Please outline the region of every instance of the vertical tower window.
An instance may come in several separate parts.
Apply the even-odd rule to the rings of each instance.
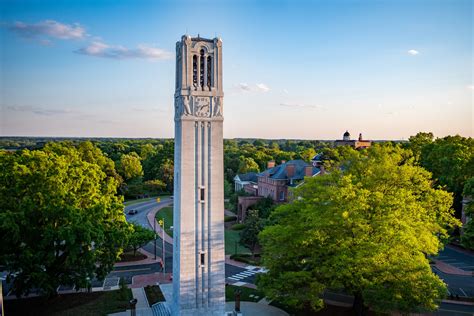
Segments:
[[[200,79],[200,87],[204,88],[204,60],[205,58],[204,53],[204,49],[201,49],[200,54],[200,75],[199,73]]]
[[[197,68],[198,64],[197,57],[196,55],[193,55],[193,84],[195,88],[197,88],[198,82],[198,77]]]
[[[207,58],[207,85],[209,89],[209,91],[212,85],[212,58],[213,57],[209,56]]]
[[[201,266],[204,266],[205,264],[205,253],[200,253],[200,262]]]
[[[205,201],[205,190],[204,188],[200,188],[200,201]]]

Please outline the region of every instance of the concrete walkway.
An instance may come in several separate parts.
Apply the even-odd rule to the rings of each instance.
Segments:
[[[153,312],[148,303],[148,301],[145,292],[143,288],[132,288],[132,292],[133,298],[137,299],[136,309],[135,310],[136,312],[136,316],[153,316]],[[117,313],[109,314],[109,316],[127,316],[131,315],[131,310],[125,310],[127,311]]]
[[[135,299],[137,299],[137,303],[136,308],[145,308],[149,307],[148,301],[146,296],[145,291],[143,287],[139,288],[132,288],[132,294]]]
[[[163,230],[159,224],[156,220],[155,215],[159,210],[165,207],[168,207],[173,202],[172,200],[167,204],[159,207],[151,211],[147,214],[147,218],[151,227],[155,227],[156,228],[156,232],[162,239],[163,234]],[[169,236],[166,232],[164,232],[164,236],[165,242],[170,243],[168,244],[173,244],[173,238]]]
[[[243,315],[274,316],[285,316],[290,315],[282,310],[276,307],[270,305],[244,301],[240,303],[240,308]],[[235,307],[235,302],[226,302],[226,311],[233,311]]]

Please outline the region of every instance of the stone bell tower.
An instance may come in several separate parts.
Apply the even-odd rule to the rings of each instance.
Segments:
[[[172,315],[224,315],[225,305],[225,273],[224,228],[223,157],[223,101],[222,78],[222,42],[219,38],[209,39],[184,36],[176,44],[175,130],[174,191],[173,290]]]

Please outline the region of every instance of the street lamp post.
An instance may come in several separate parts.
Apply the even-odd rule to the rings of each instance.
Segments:
[[[157,241],[156,224],[156,219],[154,219],[154,225],[153,223],[154,233],[154,258],[156,261],[157,257]]]
[[[160,219],[159,223],[162,228],[162,252],[163,270],[163,274],[167,273],[166,272],[165,263],[165,221],[163,217],[162,219]]]
[[[165,221],[163,217],[162,239],[163,243],[162,247],[163,251],[163,274],[165,274],[166,268],[166,263],[165,265],[166,260],[165,253]]]

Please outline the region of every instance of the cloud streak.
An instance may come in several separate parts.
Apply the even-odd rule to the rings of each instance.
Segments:
[[[84,47],[79,49],[74,52],[76,53],[89,56],[106,58],[113,59],[138,59],[159,60],[170,59],[173,55],[169,52],[165,50],[155,47],[144,44],[140,44],[137,48],[129,48],[122,46],[116,46],[110,45],[100,41],[95,41]]]
[[[418,51],[414,49],[410,49],[412,50],[408,50],[407,53],[410,55],[414,56],[419,55],[419,51]]]
[[[327,109],[322,106],[316,105],[308,105],[296,103],[280,103],[280,106],[289,108],[298,109],[314,109],[325,110]]]
[[[8,29],[20,36],[26,38],[30,38],[35,39],[44,37],[53,39],[70,40],[77,40],[85,38],[87,36],[86,31],[82,26],[76,23],[74,24],[65,24],[58,22],[54,20],[45,20],[40,22],[31,24],[18,21],[9,26]],[[42,41],[48,41],[47,39],[43,39]]]
[[[73,111],[65,109],[49,109],[40,107],[32,106],[8,106],[6,107],[7,111],[16,112],[25,112],[34,114],[39,115],[47,116],[58,115],[74,113]]]
[[[247,83],[240,83],[236,85],[237,89],[238,89],[242,92],[261,92],[265,93],[269,91],[270,91],[270,89],[267,85],[263,83],[259,83],[251,85],[250,85]]]

